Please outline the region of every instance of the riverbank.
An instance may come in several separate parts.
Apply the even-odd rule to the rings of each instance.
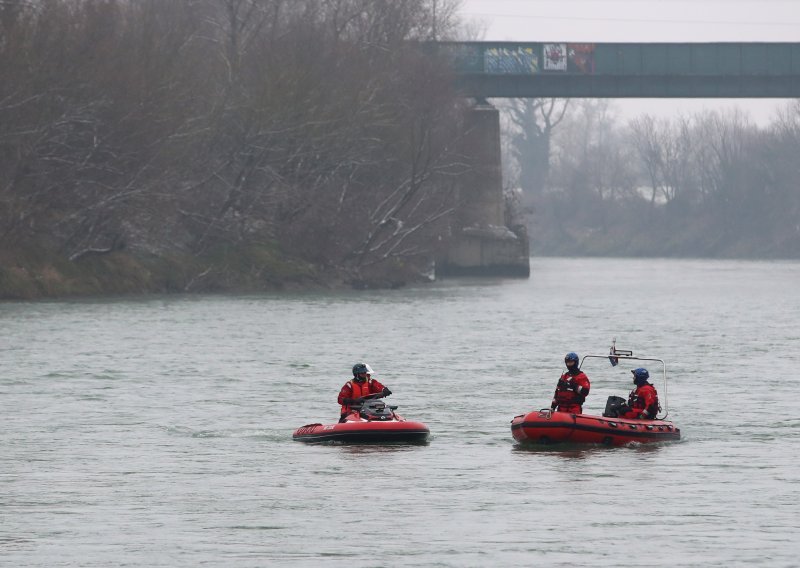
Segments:
[[[26,300],[50,298],[159,293],[202,293],[232,291],[249,292],[315,287],[334,287],[338,285],[335,275],[323,275],[317,267],[298,259],[287,258],[272,248],[263,246],[221,247],[201,255],[176,254],[165,256],[138,254],[122,251],[88,255],[74,261],[40,250],[0,251],[0,300]]]
[[[332,266],[323,266],[285,254],[273,245],[220,246],[200,255],[174,253],[169,255],[139,254],[123,250],[86,255],[73,261],[56,254],[38,249],[0,251],[0,300],[32,300],[53,298],[155,294],[217,293],[251,293],[286,290],[341,289],[398,289],[408,284],[430,281],[420,268],[410,263],[394,261],[384,263],[363,271]]]
[[[0,251],[0,300],[30,300],[54,298],[154,294],[219,293],[251,293],[286,290],[342,289],[393,289],[430,280],[421,268],[396,261],[373,267],[360,273],[352,269],[323,266],[287,255],[274,246],[249,244],[237,246],[219,246],[202,254],[175,253],[161,255],[136,253],[124,250],[85,255],[73,261],[51,252],[35,249]],[[585,240],[564,238],[559,243],[554,240],[531,241],[532,255],[538,257],[681,258],[736,259],[797,259],[795,247],[739,246],[719,247],[716,251],[696,249],[693,255],[682,249],[672,250],[662,242],[660,248],[650,239],[598,238]]]

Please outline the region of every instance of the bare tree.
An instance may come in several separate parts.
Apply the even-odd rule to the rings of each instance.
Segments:
[[[359,272],[361,267],[406,266],[408,275],[436,241],[437,228],[454,204],[452,177],[459,158],[451,153],[460,109],[443,68],[409,41],[454,32],[454,2],[447,0],[398,2],[366,0],[196,0],[186,3],[52,0],[0,5],[0,234],[7,249],[22,241],[74,260],[120,250],[159,256],[182,255],[198,259],[187,268],[189,286],[200,287],[225,273],[226,265],[213,264],[230,250],[275,249],[345,272]]]
[[[684,196],[688,199],[691,193],[695,191],[696,185],[695,158],[696,154],[694,130],[691,119],[683,117],[672,120],[664,119],[658,120],[649,115],[644,115],[632,121],[629,126],[632,146],[648,178],[650,189],[650,207],[655,208],[657,196],[663,203],[670,204]]]
[[[504,106],[505,115],[510,125],[510,144],[511,156],[517,164],[519,174],[519,184],[523,191],[531,199],[541,195],[547,184],[549,173],[552,132],[564,118],[569,106],[569,99],[513,99],[509,104]]]

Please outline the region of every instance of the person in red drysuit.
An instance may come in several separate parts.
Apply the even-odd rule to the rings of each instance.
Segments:
[[[623,418],[646,419],[655,419],[660,409],[657,392],[653,385],[648,382],[649,376],[649,372],[644,368],[638,368],[631,371],[633,374],[633,381],[636,386],[631,392],[627,404],[627,409],[619,416]]]
[[[346,417],[352,410],[351,405],[362,401],[364,396],[375,394],[379,394],[383,397],[391,395],[391,391],[375,379],[371,379],[372,370],[369,365],[362,363],[358,363],[352,367],[353,379],[347,382],[340,391],[338,398],[338,403],[341,404],[341,413],[339,422],[344,422]]]
[[[567,370],[560,378],[551,405],[551,409],[555,411],[574,413],[578,414],[582,413],[582,405],[590,390],[590,382],[588,378],[579,368],[579,357],[575,352],[570,352],[565,357],[565,363]]]

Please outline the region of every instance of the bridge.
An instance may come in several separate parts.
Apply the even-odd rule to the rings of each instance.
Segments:
[[[496,98],[800,98],[800,43],[681,43],[429,42],[422,47],[431,55],[442,58],[452,68],[457,92],[478,101],[465,118],[464,155],[472,162],[475,173],[462,181],[462,207],[453,225],[448,245],[437,260],[437,275],[482,275],[527,277],[529,273],[528,238],[524,227],[506,227],[500,158],[499,112],[484,99]]]
[[[669,98],[800,98],[800,43],[554,43],[442,42],[433,45],[436,52],[451,62],[459,91],[468,96],[487,98],[498,97]]]

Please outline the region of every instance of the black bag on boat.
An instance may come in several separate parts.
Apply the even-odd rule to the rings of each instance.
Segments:
[[[618,417],[627,410],[626,400],[624,398],[616,396],[609,396],[606,405],[603,415],[605,417]]]

